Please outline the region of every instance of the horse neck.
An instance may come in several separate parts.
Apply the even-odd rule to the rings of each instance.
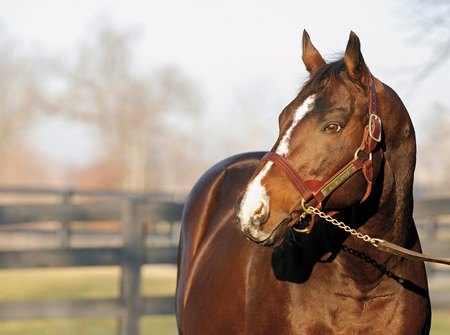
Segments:
[[[407,110],[398,96],[391,88],[383,84],[379,89],[379,107],[383,122],[385,143],[379,148],[384,158],[377,183],[379,188],[378,194],[375,194],[375,199],[378,209],[375,215],[369,220],[368,224],[375,233],[382,234],[377,237],[405,246],[413,220],[412,216],[413,210],[413,183],[416,158],[416,142],[414,129]]]
[[[387,86],[383,86],[380,93],[380,109],[384,130],[384,142],[380,149],[383,155],[382,167],[374,185],[373,192],[367,201],[356,208],[354,220],[359,232],[375,238],[380,238],[410,249],[417,241],[417,236],[412,215],[413,211],[413,195],[412,191],[416,152],[416,146],[414,130],[410,119],[405,107],[394,91]],[[380,251],[368,243],[347,239],[345,243],[361,252],[378,264],[389,264],[393,267],[400,264],[401,258]],[[369,265],[365,265],[367,272],[377,272],[377,270]],[[354,264],[350,263],[349,271],[352,271],[351,264],[355,270]]]
[[[375,238],[380,238],[404,247],[410,247],[416,232],[412,227],[412,196],[408,196],[409,191],[404,190],[390,178],[384,178],[383,193],[379,201],[373,200],[354,211],[354,219],[359,227],[357,231]],[[351,236],[345,240],[340,252],[341,256],[338,260],[345,275],[356,284],[361,292],[369,292],[378,286],[380,282],[386,280],[386,274],[394,274],[393,278],[402,274],[402,258],[382,251],[368,243]],[[369,218],[367,213],[371,213]]]
[[[377,186],[378,190],[378,194],[374,194],[373,198],[366,202],[367,204],[362,205],[355,211],[356,215],[357,226],[360,226],[359,231],[372,237],[384,239],[390,242],[398,244],[402,246],[406,246],[409,233],[413,220],[412,216],[413,208],[412,177],[407,180],[403,179],[407,177],[395,174],[388,160],[384,164],[383,172]]]

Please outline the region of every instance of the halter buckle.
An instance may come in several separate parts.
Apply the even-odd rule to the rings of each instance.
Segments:
[[[354,155],[354,160],[357,160],[360,152],[364,150],[364,148],[360,147],[356,150],[356,151]],[[373,159],[372,151],[368,153],[369,157],[368,160],[372,161]]]
[[[381,140],[382,127],[382,123],[380,118],[377,114],[371,113],[369,119],[369,136],[375,141],[379,143]]]

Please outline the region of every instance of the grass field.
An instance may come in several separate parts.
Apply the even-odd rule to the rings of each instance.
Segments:
[[[119,267],[99,267],[95,268],[36,269],[26,270],[0,270],[0,301],[29,300],[80,299],[114,298],[119,296],[119,289],[120,271]],[[118,320],[112,319],[72,319],[9,321],[0,321],[0,335],[102,335],[117,334]],[[145,266],[143,270],[141,295],[146,296],[156,296],[173,295],[175,290],[176,269],[172,266]],[[141,334],[170,335],[177,334],[176,321],[174,316],[141,317]]]
[[[117,297],[119,293],[119,267],[105,267],[101,268],[36,269],[28,270],[0,270],[0,301],[27,300],[110,298]],[[117,320],[112,319],[76,319],[5,321],[0,321],[0,335],[102,335],[117,334]],[[143,270],[142,285],[142,296],[157,296],[174,294],[176,269],[172,266],[145,266]],[[141,317],[141,334],[166,335],[172,335],[177,334],[175,317],[171,316]],[[433,311],[432,335],[450,335],[450,311]]]

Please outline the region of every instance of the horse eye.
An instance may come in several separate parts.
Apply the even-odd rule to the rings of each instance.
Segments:
[[[342,128],[339,124],[335,123],[329,123],[325,128],[325,132],[330,134],[334,134],[339,132]]]

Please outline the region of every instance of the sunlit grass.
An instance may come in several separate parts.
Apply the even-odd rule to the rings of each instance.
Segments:
[[[141,333],[144,334],[167,335],[177,335],[178,333],[176,325],[176,320],[174,315],[172,316],[147,316],[141,318]]]
[[[120,267],[97,267],[95,268],[40,269],[14,270],[0,270],[0,301],[63,299],[82,299],[115,298],[119,296],[120,278]],[[75,319],[0,321],[0,334],[7,335],[102,335],[117,334],[118,320],[113,318],[87,318],[85,319]],[[175,289],[176,271],[173,266],[144,266],[142,273],[142,285],[141,292],[144,297],[174,295]],[[177,334],[175,316],[146,316],[141,318],[141,334],[170,335]],[[434,310],[433,315],[431,335],[450,335],[450,310]]]
[[[0,322],[0,333],[3,335],[63,335],[61,334],[70,335],[80,334],[87,335],[98,335],[117,334],[117,321],[113,319],[60,319],[56,320],[36,320],[14,321],[4,321]]]
[[[120,278],[120,267],[103,267],[87,268],[40,269],[0,270],[0,301],[29,300],[80,299],[115,298],[119,296]],[[75,319],[0,321],[0,334],[5,335],[100,335],[117,334],[118,320],[111,318],[87,318],[85,319]],[[144,266],[142,273],[142,295],[146,297],[174,295],[175,289],[176,271],[173,266]],[[146,316],[141,318],[141,334],[176,335],[177,333],[175,316]]]
[[[110,298],[119,297],[119,281],[120,267],[98,267],[96,268],[74,268],[52,269],[18,269],[0,271],[0,301],[20,300],[61,299]]]
[[[114,319],[60,319],[56,320],[36,320],[14,321],[4,321],[0,322],[0,334],[5,335],[96,335],[102,335],[117,334],[118,321]],[[141,318],[141,334],[167,335],[177,335],[175,316],[149,316]]]
[[[120,278],[120,267],[82,267],[80,268],[46,269],[22,269],[4,270],[0,271],[0,301],[25,300],[54,299],[67,299],[112,298],[119,296]],[[176,271],[173,266],[143,266],[141,282],[141,294],[145,296],[161,296],[174,294],[175,290]]]
[[[450,310],[433,310],[432,323],[430,335],[449,335],[450,333]]]

